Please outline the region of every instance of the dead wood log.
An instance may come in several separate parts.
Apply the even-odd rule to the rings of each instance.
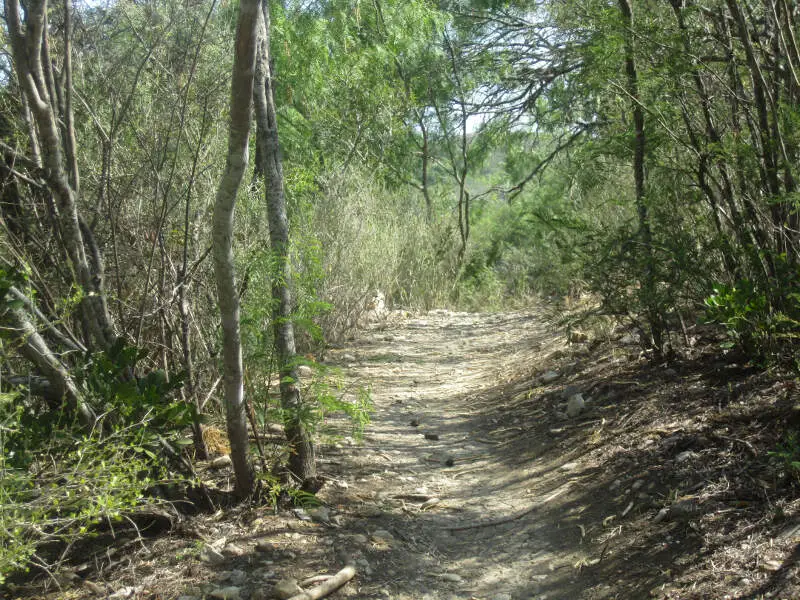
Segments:
[[[323,583],[316,587],[297,595],[291,597],[289,600],[317,600],[327,596],[341,587],[355,576],[356,572],[353,566],[349,565],[341,570],[335,575]]]

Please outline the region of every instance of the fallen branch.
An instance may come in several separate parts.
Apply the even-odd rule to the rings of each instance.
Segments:
[[[317,600],[330,594],[342,586],[355,576],[356,572],[353,566],[349,565],[323,583],[316,587],[297,595],[291,597],[289,600]]]
[[[573,482],[567,482],[547,497],[539,502],[521,512],[514,515],[494,520],[451,527],[445,527],[444,530],[449,531],[462,531],[500,525],[514,521],[519,519],[539,508],[546,503],[551,501],[567,491]]]

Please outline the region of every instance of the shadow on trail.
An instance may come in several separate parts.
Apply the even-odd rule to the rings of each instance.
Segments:
[[[389,531],[396,540],[369,553],[378,590],[385,589],[392,598],[570,598],[707,597],[706,592],[676,594],[672,585],[686,575],[700,584],[718,575],[694,571],[697,562],[726,546],[744,543],[746,528],[712,541],[703,534],[712,521],[765,518],[763,507],[751,501],[752,488],[745,480],[766,467],[766,456],[750,457],[746,445],[725,434],[744,412],[720,412],[720,407],[759,387],[751,369],[699,360],[677,364],[672,370],[634,363],[621,366],[596,352],[594,356],[562,354],[534,364],[502,364],[506,348],[541,347],[546,328],[535,328],[490,350],[481,337],[530,323],[529,317],[512,320],[497,319],[482,328],[472,324],[435,330],[463,332],[465,367],[478,355],[500,367],[492,372],[469,373],[466,392],[449,382],[439,382],[416,368],[378,378],[387,389],[380,402],[371,444],[389,460],[363,455],[358,467],[362,478],[376,477],[387,488],[382,512],[355,525],[366,533],[379,529]],[[563,391],[571,384],[593,398],[580,418],[565,419]],[[426,510],[392,498],[419,484],[433,495],[442,492],[441,504]],[[445,342],[432,336],[426,344],[440,353],[427,355],[426,365],[459,364],[442,350]],[[770,429],[775,413],[746,414],[755,428]],[[555,367],[565,376],[547,387],[534,376]],[[758,589],[757,594],[780,589],[782,568]],[[408,416],[418,414],[421,429],[412,426]],[[437,440],[424,439],[424,432],[436,434]]]

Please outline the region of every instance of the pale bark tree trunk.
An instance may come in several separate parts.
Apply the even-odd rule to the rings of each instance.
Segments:
[[[90,428],[94,426],[96,418],[90,407],[83,402],[79,391],[68,371],[52,351],[32,323],[23,309],[18,307],[8,307],[0,316],[0,320],[14,340],[19,344],[18,352],[39,370],[38,371],[47,379],[53,391],[51,395],[66,403],[77,416],[85,427]],[[12,293],[15,299],[23,295],[12,288]]]
[[[290,286],[290,267],[288,259],[289,239],[289,229],[283,185],[283,175],[270,63],[270,18],[268,0],[263,0],[260,28],[258,60],[256,69],[255,100],[257,124],[257,133],[262,151],[259,157],[262,161],[259,167],[265,179],[265,193],[270,233],[271,248],[277,267],[273,274],[272,293],[274,303],[273,316],[274,339],[280,374],[281,405],[285,413],[285,430],[290,449],[289,468],[305,489],[313,491],[317,489],[315,450],[311,435],[301,417],[303,413],[303,402],[297,382],[295,359],[296,352],[292,319],[292,300]]]
[[[26,2],[25,21],[22,22],[19,0],[5,0],[5,15],[19,84],[30,111],[38,139],[32,141],[32,147],[39,147],[48,185],[55,199],[63,244],[71,266],[75,282],[82,292],[79,308],[79,315],[87,347],[91,349],[108,349],[116,339],[104,292],[102,263],[90,228],[82,227],[77,205],[79,179],[77,167],[75,135],[72,116],[71,69],[69,36],[71,28],[69,3],[65,1],[65,57],[62,78],[64,89],[58,88],[49,56],[46,0],[31,0]]]
[[[231,108],[228,150],[225,168],[217,193],[213,217],[213,255],[223,333],[223,357],[224,389],[227,427],[236,481],[236,493],[241,497],[251,494],[255,487],[255,477],[248,453],[248,432],[244,398],[242,356],[239,318],[240,314],[239,297],[236,285],[232,241],[236,197],[248,162],[248,146],[251,123],[251,101],[253,94],[253,77],[255,66],[260,0],[241,0],[237,25],[231,91]]]

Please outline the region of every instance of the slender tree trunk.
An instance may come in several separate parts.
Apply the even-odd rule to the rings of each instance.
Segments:
[[[251,123],[251,102],[253,91],[253,75],[255,67],[259,0],[241,0],[237,25],[232,79],[230,125],[226,163],[216,196],[213,218],[213,255],[223,333],[223,360],[224,388],[227,428],[236,480],[236,494],[242,497],[252,494],[255,486],[254,472],[249,459],[247,422],[243,383],[243,373],[239,318],[240,314],[239,297],[235,281],[234,257],[232,243],[235,202],[248,161],[248,146]]]
[[[639,223],[639,233],[644,259],[644,271],[641,292],[641,298],[651,330],[653,345],[656,352],[660,354],[664,348],[662,317],[656,299],[652,234],[649,213],[645,197],[645,160],[646,144],[644,110],[640,100],[633,32],[633,8],[630,0],[618,0],[623,19],[625,42],[625,69],[627,81],[627,91],[630,97],[635,136],[633,147],[633,166],[636,204]]]
[[[82,292],[79,308],[79,316],[86,336],[85,343],[91,349],[108,349],[116,339],[107,305],[103,282],[102,262],[90,228],[82,227],[77,205],[79,180],[75,155],[75,140],[72,113],[71,77],[70,44],[66,43],[63,73],[64,89],[57,87],[49,54],[47,35],[47,0],[29,0],[26,5],[24,25],[21,18],[19,0],[5,0],[5,14],[18,80],[36,127],[37,136],[48,185],[55,199],[64,247],[72,269],[74,280]],[[65,26],[67,35],[71,28],[69,3],[65,2],[66,17]],[[87,257],[87,245],[92,255]]]
[[[292,301],[290,285],[290,267],[288,258],[289,242],[289,229],[283,185],[283,175],[270,63],[270,17],[268,0],[262,0],[262,19],[260,26],[258,61],[256,71],[255,98],[257,133],[262,151],[260,168],[265,178],[265,191],[272,253],[277,265],[272,277],[273,315],[274,340],[280,375],[281,404],[285,414],[285,430],[290,449],[289,469],[302,484],[303,488],[317,491],[315,449],[311,435],[303,421],[303,402],[297,382],[295,344],[292,317]]]

